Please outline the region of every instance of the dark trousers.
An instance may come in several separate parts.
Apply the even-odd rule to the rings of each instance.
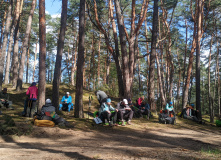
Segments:
[[[123,120],[123,119],[129,121],[127,120],[132,120],[133,116],[133,112],[134,113],[131,109],[130,112],[128,109],[127,111],[123,112],[125,111],[118,111],[118,119]]]
[[[26,117],[33,117],[34,114],[36,110],[35,109],[36,104],[36,100],[29,100],[31,99],[28,100],[26,106],[27,104],[26,113]]]
[[[139,112],[143,115],[147,115],[148,118],[150,115],[150,111],[147,109],[144,110],[140,110],[137,112]]]
[[[105,111],[101,113],[101,115],[103,123],[105,123],[105,120],[106,118],[109,123],[113,117],[113,124],[115,124],[117,119],[117,112],[113,112],[109,113],[106,111]]]

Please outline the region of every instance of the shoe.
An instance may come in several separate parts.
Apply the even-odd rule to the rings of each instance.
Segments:
[[[131,125],[131,120],[128,120],[127,123],[129,125]]]
[[[121,120],[121,125],[124,126],[125,126],[124,120]]]
[[[116,123],[114,123],[113,126],[118,126],[118,124]]]

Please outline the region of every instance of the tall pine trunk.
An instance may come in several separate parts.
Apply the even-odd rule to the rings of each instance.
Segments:
[[[23,77],[25,62],[25,57],[27,52],[29,39],[30,38],[31,26],[33,16],[35,8],[36,2],[36,0],[33,0],[32,2],[32,6],[30,12],[27,23],[26,31],[23,43],[23,47],[22,51],[21,60],[19,71],[19,75],[18,76],[16,90],[18,91],[22,90]]]
[[[203,23],[202,25],[203,14],[202,16],[203,10],[203,5],[201,0],[198,0],[198,4],[197,7],[198,5],[197,20],[197,30],[196,47],[196,92],[197,90],[196,95],[196,109],[199,111],[197,115],[198,116],[197,118],[201,120],[202,119],[201,110],[201,101],[200,94],[201,96],[200,89],[200,44],[202,32],[202,27]]]
[[[155,78],[155,66],[157,43],[158,26],[158,0],[154,0],[154,5],[153,16],[152,33],[152,37],[151,50],[150,59],[149,76],[149,86],[148,90],[149,94],[149,100],[150,108],[154,110],[155,110],[155,92],[154,88]]]
[[[12,4],[12,0],[10,0],[9,5],[7,17],[5,26],[4,35],[2,46],[2,50],[1,48],[0,52],[1,50],[0,55],[0,92],[2,89],[3,73],[4,67],[5,57],[7,45],[8,40],[8,36],[10,28],[11,20]]]
[[[80,0],[79,20],[79,36],[78,53],[77,69],[76,86],[75,104],[75,112],[74,116],[77,118],[82,118],[84,117],[83,112],[83,77],[84,59],[84,48],[85,30],[85,0]]]
[[[59,104],[59,88],[61,76],[61,69],[62,55],[64,46],[65,32],[66,28],[67,14],[67,6],[68,0],[62,0],[62,9],[61,18],[60,29],[60,33],[57,45],[57,51],[56,62],[54,71],[53,88],[53,95],[52,100],[54,107],[55,105],[57,110],[58,110]]]
[[[38,111],[40,111],[42,107],[45,103],[45,99],[46,77],[46,70],[45,66],[46,62],[46,27],[45,10],[45,0],[39,0],[39,43],[40,47],[39,52],[39,87],[38,85],[39,92],[39,96]]]
[[[35,74],[36,66],[37,52],[38,38],[37,36],[36,38],[36,42],[35,53],[34,60],[33,71],[32,82],[34,82]]]

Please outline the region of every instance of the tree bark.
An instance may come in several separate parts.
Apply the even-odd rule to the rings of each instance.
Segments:
[[[197,90],[196,95],[196,109],[199,111],[197,115],[199,117],[196,117],[200,120],[202,119],[201,110],[201,103],[200,94],[201,96],[200,89],[200,42],[202,33],[202,29],[203,15],[202,16],[203,10],[203,4],[202,0],[198,0],[198,4],[197,5],[198,9],[197,16],[197,30],[196,47],[196,92]]]
[[[99,34],[99,38],[98,51],[98,68],[97,66],[98,70],[97,68],[97,75],[98,77],[97,80],[98,78],[97,87],[100,87],[100,54],[101,40],[101,31]]]
[[[163,86],[162,83],[161,74],[159,60],[157,53],[156,54],[156,58],[157,66],[157,70],[159,82],[160,92],[160,96],[162,101],[162,105],[165,106],[166,106],[166,100],[164,94]]]
[[[33,73],[32,82],[34,82],[35,74],[36,61],[37,57],[37,49],[38,41],[38,37],[36,38],[36,42],[35,55],[33,69]]]
[[[5,70],[4,84],[8,84],[9,82],[9,68],[11,56],[11,50],[9,53],[10,48],[11,48],[12,51],[12,47],[10,47],[10,41],[9,39],[9,41],[8,50],[6,63]],[[2,40],[3,34],[5,23],[7,12],[7,8],[5,7],[4,17],[2,23],[1,29],[0,44],[0,55],[2,51],[1,50]],[[13,41],[13,35],[11,36],[10,34],[10,39],[12,39]],[[12,21],[11,26],[13,23]]]
[[[46,60],[46,27],[45,10],[45,0],[39,0],[39,43],[40,47],[39,54],[39,84],[38,88],[39,92],[39,96],[38,111],[41,111],[42,106],[45,104],[45,96],[46,72],[45,64]]]
[[[185,87],[185,78],[186,64],[187,49],[188,35],[188,28],[187,21],[185,18],[186,32],[186,39],[185,50],[184,57],[183,72],[183,93],[184,93]],[[182,106],[184,106],[184,94],[183,95],[182,102]]]
[[[32,2],[32,6],[30,12],[27,23],[26,31],[23,43],[23,47],[22,51],[21,60],[19,71],[19,75],[18,76],[16,90],[18,91],[22,90],[23,77],[24,69],[25,61],[25,57],[27,52],[29,39],[30,38],[31,26],[33,16],[35,8],[36,2],[36,0],[33,0]]]
[[[0,50],[1,51],[0,54],[0,92],[2,89],[3,73],[4,67],[5,56],[6,52],[8,37],[9,32],[10,28],[11,20],[12,0],[10,0],[9,5],[7,17],[6,22],[4,33],[4,36],[2,46],[2,50]]]
[[[57,51],[56,62],[54,71],[53,88],[53,92],[52,101],[53,105],[57,107],[56,109],[58,110],[59,104],[59,88],[61,76],[61,67],[62,57],[64,46],[65,32],[66,28],[67,14],[67,8],[68,0],[62,0],[62,11],[61,15],[60,32],[57,47]]]
[[[124,94],[124,98],[131,98],[131,95],[129,85],[130,87],[129,74],[128,59],[128,55],[126,43],[126,35],[124,30],[124,26],[123,17],[122,17],[120,5],[118,0],[115,0],[115,7],[117,18],[118,26],[120,41],[121,48],[122,60],[122,66],[123,78]]]
[[[85,30],[85,0],[80,0],[80,4],[79,19],[79,36],[78,53],[77,70],[76,87],[75,104],[75,118],[82,118],[84,117],[83,112],[83,77],[84,59],[84,48]]]
[[[27,57],[26,70],[26,83],[28,83],[29,71],[29,64],[30,50],[30,35],[29,37],[28,48]]]
[[[150,59],[149,76],[149,86],[148,90],[149,94],[149,100],[150,108],[153,110],[155,110],[155,96],[154,91],[155,75],[155,68],[156,52],[157,41],[158,25],[158,0],[154,0],[154,7],[153,16],[152,33],[152,37],[151,50]]]
[[[14,89],[17,85],[18,74],[19,64],[19,58],[18,60],[19,54],[19,33],[20,35],[19,29],[20,21],[23,5],[23,0],[21,0],[21,3],[18,3],[18,1],[16,6],[19,8],[16,10],[16,18],[18,13],[18,19],[15,27],[14,40],[14,46],[12,62],[13,65],[12,70],[13,68],[12,73],[12,84]]]

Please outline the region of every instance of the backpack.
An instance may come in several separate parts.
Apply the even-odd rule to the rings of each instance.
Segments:
[[[54,127],[55,123],[53,121],[47,120],[40,120],[36,119],[34,120],[34,124],[35,126],[44,127]]]

